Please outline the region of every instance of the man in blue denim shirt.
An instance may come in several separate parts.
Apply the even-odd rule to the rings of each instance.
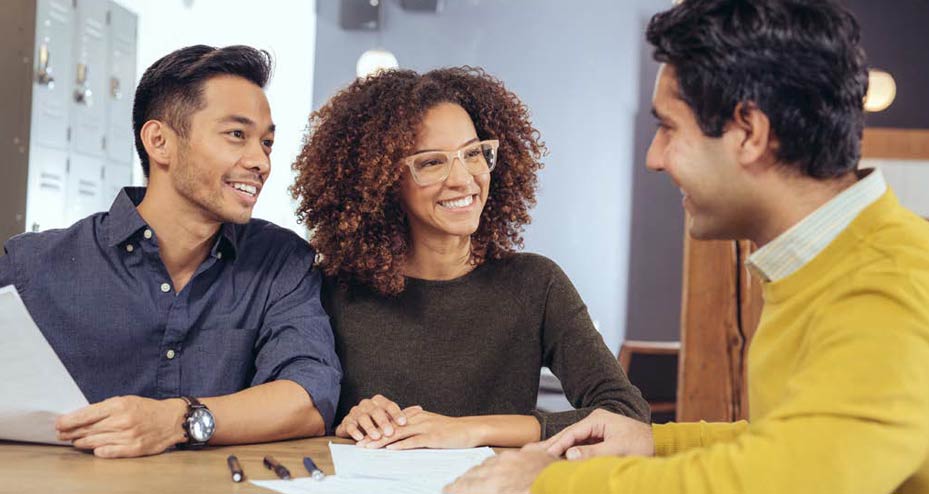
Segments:
[[[136,146],[149,184],[148,188],[126,188],[118,195],[109,212],[92,215],[67,229],[17,236],[7,242],[0,264],[0,287],[14,283],[39,327],[92,405],[58,418],[58,437],[102,457],[125,457],[157,454],[171,447],[260,442],[323,434],[333,419],[341,375],[329,321],[319,302],[320,276],[312,267],[315,253],[301,237],[267,222],[251,219],[252,208],[269,173],[274,127],[263,88],[270,74],[270,55],[252,48],[192,46],[175,52],[154,63],[144,74],[137,90],[133,112]]]

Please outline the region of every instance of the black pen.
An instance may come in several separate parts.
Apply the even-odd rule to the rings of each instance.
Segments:
[[[231,472],[233,482],[241,482],[244,478],[244,474],[237,458],[235,455],[230,455],[227,459],[227,463]]]
[[[326,476],[317,466],[309,456],[303,458],[303,462],[306,469],[314,480],[321,481]]]
[[[279,463],[271,456],[265,456],[263,460],[264,465],[269,469],[273,470],[279,478],[286,480],[291,480],[291,475],[288,469]]]

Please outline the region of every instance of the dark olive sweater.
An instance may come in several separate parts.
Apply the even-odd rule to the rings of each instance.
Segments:
[[[341,396],[336,415],[336,426],[351,408],[363,399],[380,393],[403,407],[421,405],[425,410],[451,416],[502,414],[534,415],[540,421],[543,440],[582,418],[598,407],[648,422],[649,408],[638,390],[628,380],[592,323],[585,305],[564,272],[553,261],[535,254],[516,254],[506,259],[489,261],[464,276],[450,281],[432,281],[408,278],[405,290],[397,297],[385,297],[358,283],[341,288],[332,278],[324,281],[323,304],[330,316],[343,369]],[[567,398],[577,410],[553,413],[535,411],[541,367],[548,366],[561,381]]]

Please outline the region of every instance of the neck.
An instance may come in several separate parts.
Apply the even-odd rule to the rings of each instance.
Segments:
[[[415,278],[430,280],[448,280],[457,278],[471,271],[475,267],[470,263],[471,247],[470,236],[447,236],[435,238],[429,238],[411,231],[412,247],[404,267],[404,275]]]
[[[180,292],[209,253],[216,235],[221,225],[220,221],[206,218],[202,211],[179,194],[171,187],[165,187],[152,183],[148,188],[144,199],[137,209],[140,215],[157,235],[160,257],[172,280],[176,293]]]
[[[762,206],[765,211],[758,216],[766,219],[758,223],[749,238],[760,248],[785,232],[842,192],[856,183],[858,179],[856,173],[849,173],[835,179],[827,180],[820,180],[807,177],[789,177],[774,181],[766,187]]]

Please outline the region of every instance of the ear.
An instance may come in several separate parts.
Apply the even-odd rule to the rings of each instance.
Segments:
[[[160,169],[166,169],[173,163],[177,146],[178,135],[166,124],[158,120],[149,120],[142,127],[140,131],[141,140],[148,156],[151,170]]]
[[[769,153],[773,154],[777,147],[776,137],[771,133],[770,121],[765,113],[754,104],[749,102],[736,104],[730,130],[737,130],[738,139],[737,160],[744,166],[749,166],[754,164],[768,161]]]

